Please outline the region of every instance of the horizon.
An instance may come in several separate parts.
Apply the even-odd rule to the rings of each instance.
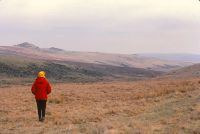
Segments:
[[[11,45],[0,45],[0,47],[9,47],[16,46],[21,44],[26,43],[33,45],[36,47],[39,47],[41,49],[46,49],[55,48],[60,49],[67,52],[83,52],[84,54],[84,52],[88,53],[86,52],[91,53],[98,53],[113,54],[117,54],[128,55],[132,55],[136,54],[137,56],[137,54],[142,55],[168,55],[166,56],[171,55],[199,55],[200,57],[200,53],[192,53],[184,52],[178,53],[180,52],[176,53],[168,53],[162,52],[164,53],[156,52],[152,52],[148,53],[150,52],[144,53],[125,53],[109,52],[93,51],[80,51],[82,50],[78,51],[74,50],[69,50],[53,46],[44,47],[40,47],[39,45],[29,42],[24,42],[20,43]]]
[[[200,8],[200,2],[197,0],[176,0],[172,1],[150,0],[145,1],[129,0],[124,1],[108,0],[88,0],[86,3],[81,0],[59,0],[55,2],[46,0],[41,1],[33,0],[9,0],[11,1],[1,0],[0,3],[0,30],[1,28],[0,35],[2,38],[0,41],[0,46],[4,45],[9,46],[19,44],[25,41],[33,43],[42,48],[56,47],[62,49],[70,51],[95,52],[108,53],[130,54],[145,53],[166,53],[164,54],[179,53],[200,54],[200,41],[199,37],[200,33],[200,20],[199,16]]]

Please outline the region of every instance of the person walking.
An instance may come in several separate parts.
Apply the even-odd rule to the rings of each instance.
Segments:
[[[39,121],[43,122],[45,119],[46,104],[48,97],[47,95],[51,93],[51,86],[48,81],[45,77],[45,73],[44,71],[40,71],[38,74],[38,76],[32,86],[31,91],[35,96],[35,98],[36,100],[38,113]]]

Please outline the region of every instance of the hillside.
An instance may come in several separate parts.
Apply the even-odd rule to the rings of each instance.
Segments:
[[[186,80],[174,80],[150,81],[127,82],[89,83],[80,84],[74,83],[53,84],[53,92],[49,95],[49,99],[47,103],[46,118],[45,123],[38,122],[35,100],[30,90],[30,86],[18,86],[14,85],[9,87],[0,88],[0,106],[0,133],[3,134],[79,134],[176,134],[199,134],[200,130],[199,126],[200,122],[200,100],[199,79],[188,79]]]
[[[186,67],[176,70],[172,71],[166,74],[168,75],[165,75],[169,77],[180,78],[191,78],[195,77],[193,78],[198,77],[199,79],[200,75],[200,64],[196,64],[191,66]]]
[[[164,72],[166,72],[177,69],[188,65],[192,63],[190,63],[160,60],[155,58],[151,58],[135,55],[115,54],[92,52],[77,52],[67,51],[57,48],[53,47],[49,48],[40,48],[33,44],[25,42],[25,43],[20,44],[12,46],[0,46],[0,83],[9,83],[6,79],[17,78],[21,78],[16,80],[28,78],[24,81],[28,82],[37,76],[37,71],[43,70],[47,72],[47,77],[53,81],[64,82],[90,82],[99,81],[122,80],[138,80],[150,78],[153,78],[160,75]],[[19,81],[18,83],[24,83]]]
[[[47,77],[52,81],[57,82],[92,82],[101,81],[124,80],[138,80],[156,77],[157,76],[161,74],[162,72],[145,69],[140,68],[120,67],[116,66],[106,65],[87,63],[62,61],[44,60],[38,60],[26,58],[17,57],[17,58],[13,56],[5,57],[7,56],[1,56],[0,59],[0,84],[22,84],[31,83],[35,78],[37,75],[38,71],[43,70],[47,73]]]
[[[146,53],[148,54],[137,54],[139,55],[147,57],[151,57],[156,58],[163,60],[178,61],[187,62],[200,63],[200,55],[198,54],[193,54],[181,53],[177,54],[175,53],[163,54],[159,53],[161,54],[157,53],[148,53],[150,54]]]
[[[64,61],[79,62],[84,63],[88,63],[104,65],[109,65],[113,66],[124,67],[150,69],[156,71],[168,71],[180,68],[186,66],[191,65],[191,63],[162,60],[155,58],[146,57],[138,55],[132,54],[134,55],[128,54],[112,54],[108,53],[90,52],[81,52],[67,51],[57,48],[53,47],[49,48],[40,48],[32,44],[26,42],[24,43],[12,46],[1,46],[0,49],[0,55],[5,55],[9,56],[12,55],[17,57],[18,56],[26,58],[43,60]]]

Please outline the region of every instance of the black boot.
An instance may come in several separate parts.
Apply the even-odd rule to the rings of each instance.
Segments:
[[[45,118],[46,117],[42,117],[41,120],[41,122],[44,122]]]

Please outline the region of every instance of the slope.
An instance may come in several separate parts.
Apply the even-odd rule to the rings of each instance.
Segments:
[[[81,52],[67,51],[57,48],[53,47],[49,48],[40,48],[32,44],[26,42],[24,43],[13,46],[4,46],[0,47],[0,55],[5,55],[9,56],[11,55],[16,56],[20,56],[26,58],[40,60],[68,61],[75,62],[90,63],[104,65],[108,65],[122,67],[138,68],[149,69],[157,71],[165,71],[165,72],[183,67],[193,64],[191,63],[181,62],[162,60],[155,58],[151,58],[133,54],[112,54],[108,53],[90,52]]]

